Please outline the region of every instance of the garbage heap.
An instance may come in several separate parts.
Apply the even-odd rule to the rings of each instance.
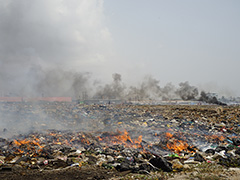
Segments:
[[[3,127],[0,140],[0,171],[10,171],[22,169],[49,170],[76,167],[80,169],[84,166],[92,166],[103,167],[107,169],[113,169],[122,172],[127,171],[127,172],[148,174],[155,171],[176,172],[189,170],[194,166],[204,163],[220,165],[225,168],[236,167],[240,167],[240,126],[239,122],[240,112],[238,106],[228,106],[224,107],[214,106],[187,106],[131,105],[127,104],[117,105],[82,105],[71,103],[43,103],[33,104],[20,103],[16,104],[12,103],[1,104],[1,121],[7,125],[6,121],[15,122],[18,117],[18,125],[26,126],[30,122],[32,130],[28,132],[20,132],[11,137],[5,137],[10,134],[18,132],[18,127]],[[50,124],[57,121],[56,128],[48,128],[48,119]]]

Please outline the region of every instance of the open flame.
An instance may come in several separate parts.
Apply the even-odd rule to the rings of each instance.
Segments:
[[[188,143],[182,140],[181,140],[174,138],[173,134],[172,134],[168,132],[166,133],[167,143],[166,145],[168,149],[175,152],[176,153],[180,153],[182,151],[189,151],[188,148],[189,147]]]
[[[191,146],[185,141],[186,137],[180,135],[179,133],[177,136],[172,134],[168,132],[164,135],[166,135],[167,143],[166,145],[168,149],[176,153],[180,153],[182,151],[191,152],[196,150],[196,148]],[[227,138],[223,136],[213,135],[204,135],[205,139],[209,142],[216,142],[216,143],[220,141],[221,142],[222,142]],[[194,133],[194,135],[199,136],[197,133]],[[179,138],[180,137],[182,138]]]
[[[167,148],[177,153],[179,153],[184,150],[188,151],[188,147],[189,147],[188,143],[185,142],[181,140],[178,140],[174,139],[171,143],[167,143]]]
[[[167,132],[166,135],[167,138],[172,138],[173,136],[171,133]]]
[[[48,144],[63,145],[72,146],[75,144],[80,144],[78,143],[85,144],[91,144],[89,138],[91,139],[92,138],[88,136],[80,133],[75,134],[73,137],[71,136],[62,135],[61,133],[57,133],[51,132],[40,138],[39,138],[34,135],[32,135],[29,139],[29,137],[25,139],[21,140],[20,139],[16,139],[12,141],[12,144],[15,148],[15,154],[24,154],[34,156],[40,155],[43,150],[44,147]]]
[[[186,152],[190,153],[196,151],[196,147],[189,146],[188,142],[191,142],[191,138],[188,137],[184,134],[176,132],[173,135],[169,132],[161,132],[153,134],[155,139],[158,139],[159,143],[157,144],[153,144],[145,142],[142,142],[142,134],[136,138],[132,138],[129,133],[125,130],[122,132],[118,130],[117,132],[107,132],[101,133],[101,135],[97,137],[92,135],[92,134],[76,132],[74,133],[66,134],[59,132],[54,131],[46,134],[42,136],[41,134],[35,134],[30,136],[25,139],[21,140],[17,139],[13,140],[11,145],[14,146],[13,152],[18,155],[27,155],[32,157],[41,156],[45,156],[50,152],[43,147],[53,144],[57,145],[77,146],[77,147],[81,144],[88,145],[101,143],[106,148],[110,145],[123,145],[124,147],[137,149],[138,151],[145,152],[151,151],[156,152],[156,147],[176,153]],[[226,137],[214,135],[204,135],[205,139],[209,142],[214,142],[225,141]],[[201,135],[194,133],[192,135],[196,137]],[[190,136],[190,134],[186,135]]]
[[[103,142],[109,145],[115,145],[119,144],[125,147],[137,149],[141,151],[148,151],[152,149],[154,150],[154,145],[150,143],[150,144],[145,143],[143,148],[142,135],[138,136],[139,137],[133,139],[126,130],[122,132],[118,130],[117,132],[105,132],[96,138],[96,137],[86,133],[76,133],[69,135],[65,135],[58,132],[51,132],[42,137],[41,135],[37,136],[33,135],[32,136],[22,140],[17,139],[12,141],[12,145],[16,147],[14,152],[17,154],[30,154],[34,155],[41,154],[41,152],[45,152],[44,147],[48,144],[62,145],[73,146],[81,144],[89,145],[95,143]],[[156,134],[155,132],[154,136],[160,139],[159,147],[163,149],[167,149],[172,152],[179,153],[183,151],[187,152],[191,152],[196,151],[196,148],[189,145],[187,140],[188,138],[183,135],[178,133],[172,134],[169,132]],[[214,142],[225,141],[226,137],[214,135],[205,135],[204,138],[210,142]],[[194,133],[194,137],[199,135]]]
[[[33,140],[29,140],[23,139],[25,140],[14,140],[13,143],[18,146],[24,145],[33,146],[37,146],[42,149],[44,146],[41,146],[39,143],[39,139]]]
[[[103,141],[114,145],[117,144],[121,144],[125,146],[125,147],[129,147],[137,149],[139,148],[143,148],[142,144],[141,146],[142,140],[142,135],[141,135],[136,139],[132,140],[129,134],[125,129],[124,132],[122,132],[118,130],[117,133],[113,134],[114,133],[109,133],[108,136],[98,136],[99,141]]]
[[[25,140],[13,140],[13,144],[19,147],[17,148],[15,153],[18,154],[32,154],[32,156],[36,156],[36,153],[40,153],[44,147],[43,145],[40,145],[40,140],[37,138],[36,138],[32,140],[23,139]]]

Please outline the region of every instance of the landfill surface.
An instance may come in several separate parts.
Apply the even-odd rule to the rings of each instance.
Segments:
[[[0,134],[0,179],[7,179],[124,179],[239,179],[240,175],[240,106],[194,105],[144,105],[122,104],[109,104],[87,105],[75,103],[53,102],[21,102],[19,103],[0,103],[0,114],[1,125]]]

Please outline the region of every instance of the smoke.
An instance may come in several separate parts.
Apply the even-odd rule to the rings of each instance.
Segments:
[[[200,95],[201,95],[199,99],[199,101],[202,101],[208,103],[220,105],[226,105],[226,104],[219,101],[217,99],[215,96],[212,97],[208,95],[203,91],[201,91]]]
[[[189,82],[185,81],[187,82],[183,82],[179,83],[180,88],[176,91],[176,95],[177,94],[184,100],[195,100],[198,95],[198,89],[196,87],[192,86],[189,85]]]
[[[194,100],[203,101],[207,103],[215,104],[220,105],[226,105],[216,99],[218,98],[209,96],[203,91],[202,91],[199,98],[199,91],[197,87],[190,85],[188,81],[179,83],[179,87],[174,86],[173,84],[169,83],[162,87],[160,85],[160,81],[156,79],[151,76],[147,76],[140,82],[138,86],[134,86],[126,87],[124,83],[121,82],[121,75],[116,73],[113,76],[113,82],[104,86],[99,86],[97,92],[94,97],[98,99],[117,99],[141,101],[146,100],[171,100],[175,99],[190,100]]]
[[[86,89],[91,89],[88,86],[89,80],[91,75],[88,73],[79,73],[67,71],[64,71],[60,69],[51,69],[53,70],[43,72],[42,76],[41,77],[38,82],[36,91],[38,94],[42,93],[43,95],[46,94],[49,96],[67,96],[71,95],[76,98],[82,95],[81,93],[86,91]]]
[[[135,100],[139,101],[148,100],[171,100],[175,99],[192,100],[197,100],[220,105],[226,105],[218,101],[216,97],[212,97],[202,91],[198,99],[198,90],[195,86],[191,86],[188,81],[179,83],[179,87],[174,86],[173,84],[169,83],[162,87],[160,85],[160,81],[150,76],[146,76],[137,86],[131,86],[127,87],[122,81],[122,76],[116,72],[112,76],[112,82],[104,85],[91,85],[90,81],[89,81],[91,74],[87,73],[79,73],[67,71],[63,71],[62,69],[58,69],[44,70],[39,68],[33,69],[34,75],[33,80],[37,80],[36,88],[35,90],[36,94],[55,96],[59,94],[68,96],[73,93],[78,98],[108,99]],[[3,129],[0,133],[1,136],[10,136],[14,133],[18,133],[25,132],[36,129],[40,130],[52,128],[57,129],[66,129],[70,128],[72,129],[81,127],[85,130],[90,130],[94,124],[99,127],[103,124],[97,122],[99,117],[106,117],[106,121],[109,120],[108,116],[103,112],[99,112],[96,114],[87,114],[88,110],[84,108],[82,110],[78,110],[78,108],[73,108],[72,104],[64,103],[54,103],[46,104],[39,102],[26,103],[22,102],[23,103],[0,103],[0,124]],[[80,122],[77,122],[73,115],[81,116]],[[24,92],[28,91],[28,85],[23,91]],[[65,126],[66,122],[70,123],[68,127]],[[91,92],[93,88],[98,89]],[[5,131],[6,128],[8,132]]]
[[[167,83],[161,90],[162,101],[163,100],[169,100],[173,99],[177,97],[175,91],[176,93],[176,88],[173,84],[169,83]]]
[[[71,129],[72,131],[76,130],[91,131],[102,128],[102,123],[98,120],[105,116],[105,113],[93,110],[90,114],[86,108],[80,106],[62,102],[25,102],[19,103],[0,103],[0,137],[8,138],[22,133],[26,133],[32,131],[40,131],[49,129],[62,130],[67,130]]]
[[[142,82],[141,81],[138,87],[130,86],[129,91],[127,94],[128,99],[137,100],[144,100],[156,98],[158,99],[160,96],[160,90],[159,81],[155,79],[151,76],[147,75],[149,76],[145,76]]]
[[[79,96],[75,89],[81,90],[85,88],[86,78],[87,72],[91,72],[100,67],[108,60],[111,55],[111,35],[104,22],[103,4],[103,0],[94,0],[90,1],[86,0],[50,0],[52,1],[44,0],[23,0],[19,1],[9,0],[0,0],[0,65],[1,69],[0,74],[0,93],[4,95],[11,95],[10,93],[23,96],[28,96],[41,95],[43,92],[47,96],[51,96],[55,90],[58,96],[62,95]]]
[[[198,90],[195,86],[191,86],[188,81],[179,83],[179,87],[175,87],[173,84],[169,83],[162,87],[160,85],[160,81],[156,79],[149,75],[144,77],[144,79],[136,86],[132,86],[128,87],[127,88],[125,84],[121,82],[121,78],[122,79],[120,74],[115,73],[114,75],[113,73],[113,81],[111,84],[107,84],[104,86],[98,86],[98,90],[94,96],[94,98],[99,99],[113,99],[136,100],[140,101],[145,100],[169,100],[182,98],[180,99],[185,100],[197,100],[198,94]]]
[[[166,100],[180,97],[184,100],[190,100],[195,99],[198,95],[198,89],[186,82],[180,83],[178,88],[170,83],[163,87],[160,86],[160,81],[150,76],[146,76],[137,86],[131,86],[127,88],[123,82],[120,74],[113,74],[113,82],[106,84],[93,85],[94,78],[91,76],[98,75],[99,71],[106,71],[111,68],[108,61],[112,58],[112,37],[105,23],[103,4],[103,0],[44,0],[23,0],[19,1],[13,0],[0,0],[0,85],[0,96],[70,96],[74,98],[91,97],[98,98],[143,100],[148,99],[161,99]]]
[[[126,87],[125,86],[121,81],[121,75],[117,73],[116,73],[112,75],[113,81],[111,84],[107,84],[104,86],[100,86],[96,89],[98,89],[95,95],[94,94],[94,98],[99,99],[104,99],[102,98],[109,99],[123,99],[125,94],[124,93]]]
[[[140,84],[139,86],[130,86],[128,92],[126,96],[129,100],[150,100],[148,99],[157,100],[169,100],[182,98],[180,99],[185,100],[196,100],[196,99],[198,95],[198,90],[196,87],[189,85],[189,82],[183,82],[179,83],[179,87],[175,87],[173,84],[169,83],[162,87],[160,85],[160,81],[156,79],[151,76],[146,76]]]

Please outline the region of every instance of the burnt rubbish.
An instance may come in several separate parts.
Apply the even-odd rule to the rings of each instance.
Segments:
[[[154,171],[175,172],[182,171],[189,166],[194,168],[194,164],[205,163],[219,164],[225,167],[240,167],[239,138],[240,129],[239,122],[239,112],[238,107],[224,106],[220,114],[216,106],[212,105],[204,106],[153,106],[121,104],[117,105],[111,104],[103,105],[88,105],[72,103],[55,103],[5,103],[0,106],[2,128],[7,130],[0,132],[0,172],[18,171],[26,169],[42,171],[69,168],[80,168],[89,166],[102,167],[111,170],[116,170],[122,172],[142,173],[149,174]]]

